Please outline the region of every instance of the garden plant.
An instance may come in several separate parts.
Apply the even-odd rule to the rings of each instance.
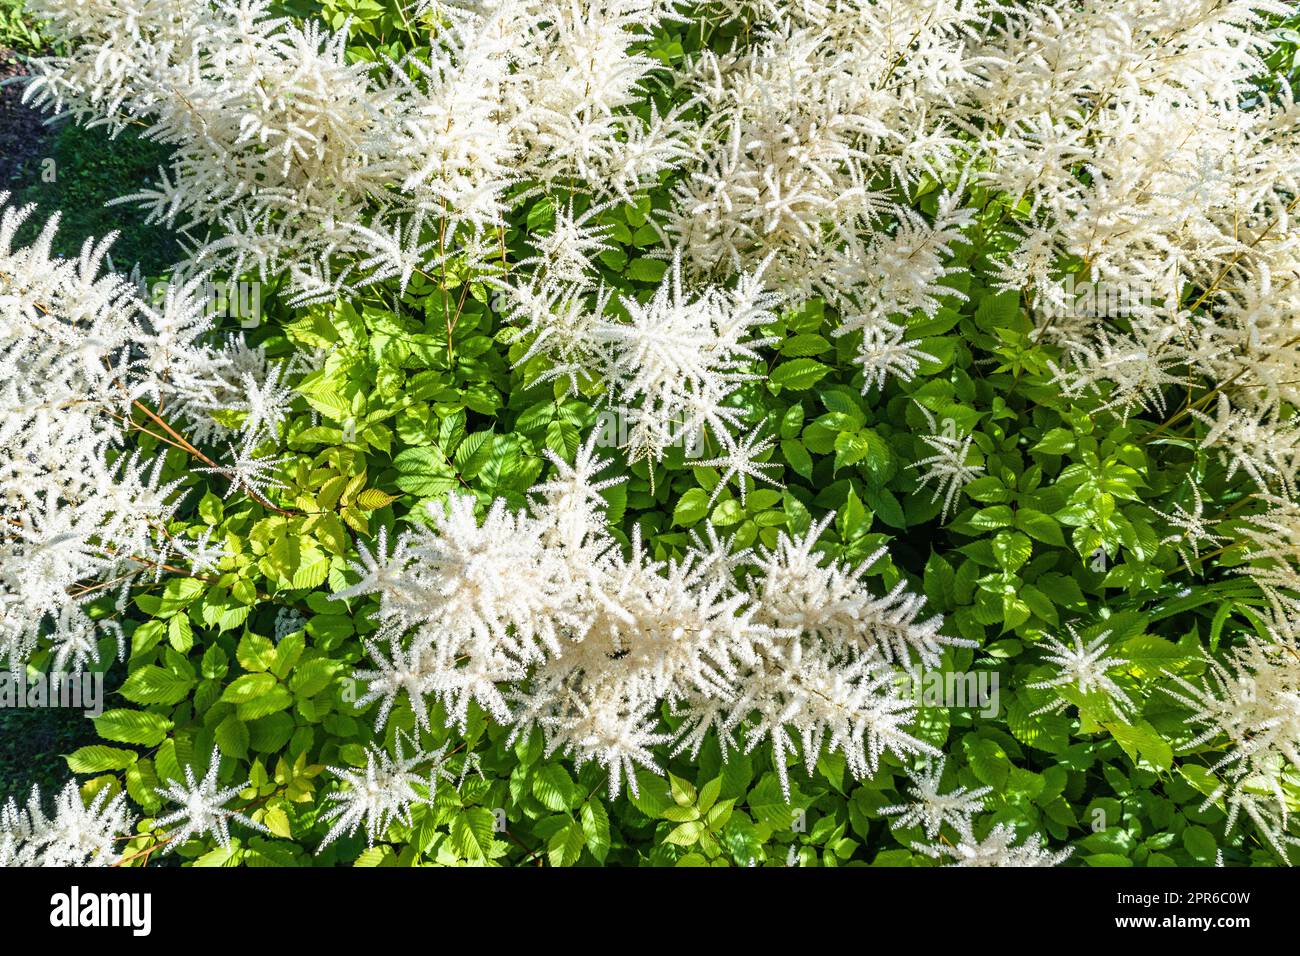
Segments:
[[[0,39],[29,49],[22,99],[97,144],[159,161],[97,215],[136,236],[122,260],[113,232],[61,241],[59,184],[0,201],[0,665],[16,685],[100,674],[105,697],[59,782],[12,796],[0,811],[0,862],[11,865],[1277,866],[1295,861],[1300,839],[1300,144],[1295,5],[1274,0],[456,0],[29,0],[0,6]]]

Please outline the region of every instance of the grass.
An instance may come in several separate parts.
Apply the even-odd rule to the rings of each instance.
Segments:
[[[167,159],[167,149],[126,132],[113,140],[103,128],[90,130],[68,123],[57,132],[50,155],[54,162],[54,182],[46,182],[39,174],[29,179],[26,187],[17,191],[15,202],[37,202],[42,213],[26,224],[27,235],[20,235],[20,240],[32,238],[45,217],[57,210],[63,213],[54,252],[66,256],[76,256],[86,238],[121,232],[111,251],[116,269],[128,272],[137,262],[146,276],[161,272],[180,256],[179,246],[166,228],[145,225],[142,215],[130,204],[106,207],[107,201],[135,191],[156,178],[157,170]]]
[[[0,806],[12,798],[20,803],[24,803],[33,785],[39,786],[48,806],[48,798],[72,776],[62,756],[97,740],[94,725],[81,710],[61,708],[41,708],[37,709],[0,709]]]

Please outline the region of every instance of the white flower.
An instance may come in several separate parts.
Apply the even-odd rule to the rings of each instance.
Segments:
[[[900,816],[895,825],[900,827],[921,826],[928,838],[935,839],[945,823],[960,831],[968,826],[976,814],[984,809],[984,796],[993,790],[987,786],[969,790],[961,786],[944,794],[940,790],[945,761],[941,758],[909,774],[912,782],[910,793],[913,798],[912,803],[881,808],[881,814]]]
[[[1058,670],[1054,676],[1028,684],[1029,688],[1048,689],[1069,686],[1084,696],[1102,694],[1121,716],[1130,716],[1137,707],[1128,695],[1108,674],[1110,670],[1127,665],[1126,658],[1109,656],[1111,631],[1106,629],[1086,643],[1071,624],[1066,624],[1074,643],[1072,647],[1051,636],[1046,637],[1045,642],[1053,653],[1044,654],[1044,661],[1053,665]],[[1033,712],[1037,714],[1062,711],[1071,705],[1065,698],[1059,698]]]
[[[132,823],[127,811],[125,794],[120,792],[110,798],[110,787],[100,787],[88,806],[83,800],[81,792],[75,781],[70,781],[56,797],[53,816],[45,816],[39,789],[33,788],[26,806],[21,808],[11,799],[0,811],[0,864],[11,866],[79,867],[112,865],[123,856],[118,844],[119,838],[129,835]]]
[[[688,464],[695,468],[721,468],[723,472],[713,490],[708,503],[710,508],[733,476],[739,478],[738,487],[741,506],[746,504],[746,477],[764,481],[778,488],[784,487],[781,483],[764,473],[764,469],[778,469],[782,467],[779,463],[756,461],[757,457],[771,449],[775,443],[773,438],[758,439],[760,426],[756,426],[747,437],[736,442],[726,449],[721,457],[710,459],[689,459]]]
[[[628,442],[631,461],[644,456],[656,460],[672,445],[690,445],[706,428],[730,447],[739,412],[724,405],[725,400],[743,383],[758,378],[752,368],[761,361],[757,350],[776,341],[773,337],[755,337],[754,331],[776,319],[771,309],[780,298],[762,288],[762,264],[756,272],[743,276],[734,289],[710,287],[694,298],[684,291],[680,257],[675,259],[653,297],[644,303],[625,296],[620,301],[629,318],[625,322],[603,317],[589,333],[596,352],[603,358],[605,379],[614,397],[635,407]]]
[[[940,634],[941,616],[921,618],[925,597],[907,592],[904,581],[882,596],[875,595],[865,582],[869,569],[887,554],[884,548],[870,555],[854,568],[812,550],[834,516],[829,514],[798,539],[783,535],[773,549],[761,549],[754,561],[759,572],[750,585],[762,620],[781,630],[812,635],[855,657],[878,651],[889,663],[937,665],[946,646],[975,646],[973,642]]]
[[[225,788],[218,787],[217,779],[220,765],[219,750],[214,747],[206,774],[201,782],[196,782],[193,766],[185,767],[185,784],[174,782],[164,789],[156,790],[161,798],[181,805],[180,809],[155,820],[157,826],[167,828],[179,825],[167,835],[167,851],[172,850],[191,838],[210,835],[223,847],[229,846],[229,823],[232,819],[246,827],[268,833],[267,829],[238,811],[227,809],[224,805],[249,786],[248,782]]]
[[[143,398],[173,395],[167,380],[199,375],[212,364],[211,352],[195,342],[209,327],[194,296],[183,290],[171,295],[160,311],[144,304],[135,285],[122,276],[100,274],[111,240],[86,242],[77,258],[59,259],[51,254],[59,217],[51,218],[30,246],[16,247],[16,233],[34,209],[5,207],[6,194],[0,192],[0,529],[0,659],[19,668],[38,645],[54,649],[53,667],[78,669],[97,656],[97,645],[103,637],[122,638],[112,619],[92,620],[83,612],[81,595],[95,595],[101,581],[124,590],[141,571],[162,564],[172,546],[157,532],[176,508],[178,482],[161,483],[162,454],[148,460],[120,448],[125,430],[157,425],[142,416]]]
[[[1283,781],[1293,781],[1300,770],[1300,656],[1292,633],[1273,630],[1274,644],[1250,635],[1230,652],[1225,663],[1210,658],[1208,675],[1196,685],[1178,675],[1170,675],[1173,686],[1162,687],[1168,695],[1191,709],[1190,722],[1200,730],[1182,745],[1185,750],[1221,740],[1226,743],[1221,756],[1209,765],[1213,772],[1224,774],[1224,781],[1206,800],[1207,805],[1223,797],[1229,806],[1229,831],[1243,809],[1256,823],[1285,858],[1285,843],[1297,841],[1285,834],[1289,804]]]
[[[348,789],[330,792],[325,797],[334,804],[320,819],[334,824],[321,843],[318,853],[341,836],[351,835],[364,825],[370,846],[383,836],[391,823],[396,821],[411,825],[411,809],[418,804],[432,804],[443,751],[426,752],[417,747],[409,757],[404,754],[402,740],[398,737],[395,757],[375,745],[367,749],[365,770],[361,772],[344,768],[327,767]],[[426,764],[430,767],[426,773],[416,773],[415,768]]]
[[[955,510],[954,506],[963,487],[984,471],[983,465],[969,463],[973,440],[973,434],[958,438],[946,429],[941,432],[921,436],[921,440],[932,447],[936,454],[915,460],[910,467],[923,471],[918,480],[922,487],[934,482],[932,501],[943,500],[940,516],[941,521],[945,521],[949,513]],[[931,431],[935,430],[935,419],[927,409],[917,401],[916,406],[920,409]]]
[[[937,661],[943,647],[971,642],[939,635],[939,618],[917,620],[924,600],[899,585],[881,597],[862,581],[879,553],[854,570],[811,553],[824,522],[798,542],[783,537],[772,552],[732,554],[724,541],[702,539],[679,560],[650,560],[634,531],[630,556],[612,540],[604,520],[601,469],[594,436],[584,443],[571,466],[553,457],[558,474],[535,489],[527,510],[512,513],[498,500],[478,520],[473,497],[455,496],[432,512],[430,526],[403,533],[390,557],[363,552],[362,581],[335,597],[379,593],[379,631],[366,648],[377,667],[354,675],[368,684],[359,706],[379,703],[378,726],[385,725],[397,700],[408,700],[419,724],[427,719],[428,700],[441,700],[453,722],[464,722],[472,699],[519,735],[540,727],[548,750],[605,767],[612,792],[635,784],[635,767],[661,772],[653,748],[676,741],[677,749],[697,749],[706,733],[717,731],[725,748],[742,728],[749,748],[769,739],[780,759],[801,737],[805,758],[813,763],[824,748],[844,752],[849,770],[860,777],[873,771],[882,753],[936,753],[907,732],[916,704],[899,696],[891,661]],[[656,716],[665,703],[685,718],[676,735],[659,731]],[[734,571],[748,562],[762,574],[742,591]]]
[[[916,374],[923,361],[939,361],[936,357],[924,351],[920,339],[907,339],[906,328],[884,318],[852,320],[835,333],[842,334],[855,330],[861,331],[862,339],[858,346],[857,359],[863,370],[863,395],[875,387],[882,387],[891,375],[905,381],[910,381]]]
[[[1212,533],[1209,529],[1214,523],[1204,515],[1204,503],[1199,489],[1194,481],[1191,485],[1193,507],[1190,511],[1182,505],[1175,503],[1173,514],[1167,514],[1157,509],[1151,509],[1175,528],[1175,533],[1160,540],[1160,544],[1173,544],[1186,569],[1191,573],[1193,561],[1200,561],[1200,546],[1202,542],[1217,544],[1225,542],[1228,538]]]
[[[536,256],[520,260],[519,266],[538,265],[545,281],[553,283],[582,285],[588,282],[595,268],[591,260],[599,253],[616,249],[607,241],[611,226],[590,224],[593,218],[614,204],[606,202],[591,207],[575,218],[571,200],[567,207],[555,209],[553,225],[548,233],[530,235],[530,241],[537,251]]]
[[[254,438],[250,435],[238,450],[231,444],[230,449],[232,461],[227,465],[219,465],[194,469],[195,471],[219,474],[228,479],[229,483],[225,497],[228,498],[232,495],[242,491],[255,498],[264,499],[271,489],[287,487],[275,477],[276,470],[288,460],[288,456],[277,456],[273,454],[258,456],[254,454]]]
[[[1047,848],[1041,834],[1030,834],[1020,845],[1015,845],[1016,835],[1013,828],[1005,824],[996,824],[983,839],[976,838],[972,823],[967,821],[958,827],[959,840],[955,845],[947,844],[915,845],[915,849],[937,859],[951,858],[950,867],[1052,867],[1060,865],[1072,854],[1072,847],[1057,852]]]
[[[352,677],[366,685],[366,692],[353,703],[356,709],[364,709],[374,702],[381,702],[376,719],[376,730],[386,726],[390,714],[402,695],[406,697],[415,718],[417,727],[428,730],[430,726],[426,696],[434,690],[437,671],[425,663],[426,651],[418,646],[405,650],[394,640],[389,657],[385,657],[381,649],[373,644],[366,642],[367,653],[377,666],[375,670],[357,670]]]

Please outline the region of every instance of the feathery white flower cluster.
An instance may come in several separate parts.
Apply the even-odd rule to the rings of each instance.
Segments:
[[[170,169],[153,188],[123,199],[142,202],[153,220],[181,226],[193,238],[192,265],[229,274],[291,272],[301,301],[327,300],[357,286],[397,276],[403,287],[414,272],[457,264],[483,268],[504,222],[505,192],[523,180],[541,189],[578,182],[588,191],[622,198],[652,179],[680,153],[678,120],[653,114],[644,122],[628,107],[644,98],[640,86],[659,64],[631,47],[668,14],[661,0],[617,0],[590,6],[531,0],[503,0],[429,14],[424,24],[432,34],[428,59],[413,57],[385,65],[347,62],[347,32],[328,35],[316,26],[274,16],[267,1],[177,3],[166,0],[34,0],[31,13],[77,44],[67,55],[44,58],[26,92],[30,102],[120,129],[143,122],[146,137],[175,147]]]
[[[959,841],[955,844],[942,843],[917,845],[916,849],[935,859],[950,860],[946,865],[956,867],[1054,867],[1064,862],[1073,852],[1072,846],[1056,852],[1048,849],[1040,834],[1034,833],[1017,845],[1015,829],[1006,824],[996,824],[983,839],[977,837],[972,823],[966,820],[959,828]]]
[[[1197,380],[1226,386],[1214,417],[1193,411],[1211,430],[1202,440],[1262,483],[1278,460],[1293,461],[1294,430],[1282,408],[1296,403],[1300,353],[1293,318],[1300,305],[1300,287],[1291,279],[1300,265],[1300,240],[1290,222],[1300,184],[1300,111],[1285,84],[1276,98],[1262,97],[1250,82],[1266,70],[1260,57],[1269,45],[1262,18],[1294,12],[1289,4],[1257,0],[1145,2],[1112,0],[1082,4],[1040,5],[1009,10],[1004,23],[971,48],[984,81],[971,91],[982,118],[980,140],[987,159],[977,181],[1023,198],[1029,213],[1016,219],[1025,241],[1006,258],[1003,278],[1009,288],[1027,287],[1040,306],[1039,336],[1064,347],[1070,360],[1059,376],[1068,391],[1102,390],[1110,408],[1163,410],[1164,386]],[[1090,290],[1110,290],[1113,308],[1081,307],[1073,286],[1077,278]]]
[[[1205,393],[1173,417],[1199,431],[1198,454],[1249,480],[1270,510],[1243,519],[1246,570],[1269,596],[1280,633],[1300,628],[1300,418],[1300,235],[1292,222],[1300,191],[1300,107],[1285,82],[1267,97],[1252,82],[1263,70],[1265,17],[1293,12],[1280,0],[1115,0],[1007,5],[988,0],[723,1],[718,15],[760,25],[728,54],[707,52],[673,73],[637,47],[676,12],[671,0],[509,0],[417,6],[429,49],[395,64],[348,63],[346,36],[273,16],[267,0],[32,0],[33,12],[71,43],[66,54],[45,59],[27,92],[31,101],[120,129],[135,123],[176,152],[160,183],[138,196],[154,220],[187,228],[193,267],[290,275],[299,302],[329,300],[367,283],[444,270],[497,284],[540,378],[597,386],[632,409],[629,456],[654,460],[705,431],[721,445],[725,479],[763,478],[765,441],[733,399],[759,372],[776,306],[822,297],[857,350],[865,390],[914,375],[933,357],[909,327],[961,297],[952,265],[975,218],[1002,209],[1013,236],[996,265],[1001,284],[1028,293],[1038,338],[1065,353],[1053,369],[1067,395],[1096,394],[1120,416],[1165,409],[1165,391],[1179,384]],[[382,595],[368,699],[382,701],[381,722],[404,694],[422,723],[431,697],[462,722],[472,700],[516,728],[542,727],[550,748],[605,765],[615,789],[636,764],[654,766],[657,708],[665,701],[687,715],[676,745],[696,748],[711,728],[727,739],[755,712],[745,745],[770,738],[781,770],[798,733],[809,761],[827,744],[864,775],[883,752],[928,752],[904,730],[912,708],[887,686],[894,663],[934,663],[946,639],[903,591],[872,596],[863,573],[813,555],[819,527],[753,556],[712,540],[669,562],[620,550],[604,528],[591,444],[520,513],[495,503],[480,525],[470,498],[455,499],[423,529],[365,556],[363,581],[340,595]],[[49,256],[52,224],[29,249],[12,248],[22,213],[5,211],[0,231],[0,660],[22,662],[49,630],[58,665],[92,658],[101,635],[77,593],[162,563],[156,526],[174,503],[155,469],[118,451],[117,438],[137,399],[166,396],[202,439],[240,437],[232,465],[215,467],[237,489],[261,495],[276,465],[258,443],[280,437],[293,371],[238,341],[221,351],[196,344],[208,329],[187,282],[155,310],[122,279],[98,276],[103,243],[64,263]],[[1226,735],[1229,798],[1254,816],[1261,791],[1288,809],[1278,781],[1296,770],[1294,641],[1248,643],[1186,695],[1209,739]],[[676,171],[671,208],[652,211],[673,268],[647,302],[599,287],[594,259],[610,248],[599,214]],[[1053,686],[1102,690],[1126,710],[1101,637],[1087,644],[1052,642]],[[946,517],[979,465],[968,462],[972,438],[944,433],[923,438],[936,453],[918,462]],[[518,203],[546,197],[555,220],[523,237],[533,254],[507,264],[505,230]],[[1194,508],[1166,517],[1189,568],[1201,542],[1222,539],[1193,485]],[[959,859],[1049,859],[1034,840],[1016,849],[1004,828],[979,841],[965,828]],[[372,837],[406,805],[343,806],[338,833],[365,822]],[[1125,292],[1121,311],[1081,309],[1074,283]],[[686,99],[661,116],[650,89],[661,80]],[[1267,692],[1246,702],[1230,690],[1247,679]],[[408,773],[383,764],[370,777]]]
[[[404,697],[423,726],[429,700],[440,701],[453,721],[464,723],[472,700],[519,734],[540,726],[550,752],[561,751],[580,764],[595,760],[609,772],[611,791],[618,792],[624,776],[635,790],[635,766],[659,770],[652,748],[672,741],[655,729],[663,701],[686,717],[675,739],[678,750],[695,749],[715,730],[725,748],[752,713],[759,716],[745,731],[747,750],[769,739],[784,782],[785,756],[795,750],[795,735],[810,766],[825,748],[843,753],[851,772],[861,777],[874,771],[880,753],[937,753],[907,732],[916,704],[899,695],[892,663],[937,662],[946,644],[965,643],[939,634],[939,618],[920,619],[923,600],[898,586],[882,597],[871,593],[862,577],[881,552],[854,570],[812,551],[825,523],[814,526],[800,539],[783,538],[771,552],[731,554],[726,541],[701,542],[680,559],[652,560],[635,537],[628,556],[606,532],[600,491],[612,483],[593,480],[606,463],[595,456],[593,439],[580,450],[573,466],[553,457],[557,475],[536,489],[537,499],[527,511],[512,513],[498,500],[479,523],[471,497],[452,497],[445,509],[433,508],[429,528],[402,534],[391,554],[365,555],[360,582],[334,595],[338,600],[378,593],[381,628],[370,650],[377,669],[356,675],[369,685],[359,705],[381,700],[380,725]],[[737,580],[743,565],[758,569],[746,587]]]
[[[752,370],[763,366],[758,350],[777,340],[755,334],[777,318],[771,310],[778,297],[762,289],[762,269],[741,279],[733,290],[712,286],[696,297],[684,293],[680,260],[676,258],[653,297],[644,303],[622,296],[618,308],[626,317],[605,314],[603,303],[590,312],[573,288],[558,305],[550,295],[525,291],[515,296],[510,316],[530,344],[518,363],[544,353],[553,362],[542,378],[566,377],[576,391],[579,377],[591,377],[606,384],[608,400],[627,410],[629,421],[627,444],[629,460],[660,459],[669,447],[690,447],[708,431],[732,454],[741,448],[735,433],[743,429],[742,411],[725,403],[743,383],[763,378]]]
[[[754,43],[722,56],[706,51],[692,67],[689,86],[701,103],[705,117],[666,224],[696,274],[718,278],[749,271],[774,256],[770,279],[794,301],[821,294],[843,317],[838,334],[860,332],[859,357],[865,373],[864,391],[893,373],[908,380],[927,356],[906,334],[903,317],[918,311],[933,317],[942,296],[963,297],[959,291],[942,283],[953,248],[973,214],[962,207],[964,186],[942,196],[932,223],[919,216],[905,201],[925,177],[955,173],[969,149],[959,139],[952,93],[975,81],[964,35],[981,4],[965,2],[882,4],[851,0],[831,6],[761,4],[768,27]]]
[[[987,786],[969,790],[961,785],[946,793],[940,793],[945,761],[941,759],[910,773],[912,803],[882,808],[881,814],[899,816],[895,825],[901,827],[920,826],[930,843],[913,843],[913,849],[934,859],[951,861],[946,865],[962,867],[1044,867],[1061,865],[1071,854],[1072,848],[1056,851],[1048,850],[1040,833],[1030,834],[1020,845],[1015,845],[1016,833],[1013,827],[1001,823],[994,825],[982,840],[976,836],[975,815],[985,809],[984,797],[993,790]],[[956,834],[956,843],[940,838],[944,825],[950,826]]]
[[[912,781],[911,794],[913,799],[912,803],[881,808],[882,815],[898,815],[896,825],[900,827],[921,826],[927,838],[932,840],[939,836],[942,826],[947,824],[960,831],[968,827],[975,814],[984,809],[984,797],[993,790],[987,786],[969,790],[961,786],[946,793],[940,793],[945,761],[941,758],[910,774]]]
[[[978,108],[981,161],[973,180],[1023,200],[1013,219],[1024,240],[1004,260],[1002,278],[1008,288],[1026,289],[1036,304],[1038,337],[1063,348],[1067,359],[1056,375],[1068,394],[1096,393],[1124,417],[1141,408],[1166,416],[1163,393],[1171,385],[1205,390],[1203,396],[1164,423],[1196,423],[1202,457],[1221,461],[1228,477],[1244,473],[1270,510],[1244,519],[1236,532],[1251,562],[1244,568],[1271,599],[1278,633],[1292,634],[1300,617],[1295,480],[1300,439],[1294,412],[1299,394],[1300,237],[1292,222],[1300,186],[1300,108],[1285,81],[1269,96],[1256,87],[1270,43],[1264,18],[1294,14],[1294,5],[1263,0],[1181,1],[1153,4],[1130,0],[1016,7],[968,48],[982,81],[969,91]],[[1251,639],[1230,652],[1227,667],[1212,660],[1209,683],[1197,688],[1178,679],[1204,730],[1196,745],[1227,738],[1228,754],[1221,763],[1233,820],[1244,807],[1280,851],[1288,805],[1278,781],[1297,773],[1296,750],[1285,739],[1296,712],[1293,640],[1268,643]],[[1101,688],[1124,710],[1130,702],[1105,674],[1105,650],[1099,641],[1055,648],[1062,681]],[[1180,555],[1189,567],[1201,541],[1229,542],[1202,511],[1200,490],[1192,485],[1192,509],[1168,517]]]
[[[53,667],[79,667],[96,656],[99,639],[117,634],[112,624],[95,622],[83,611],[84,598],[97,596],[96,584],[126,583],[143,571],[162,565],[175,548],[159,528],[175,506],[175,483],[159,483],[162,455],[150,462],[120,450],[120,439],[140,399],[172,394],[200,378],[211,364],[209,353],[194,342],[208,327],[193,283],[174,286],[157,309],[142,299],[133,283],[118,275],[101,275],[101,264],[114,237],[86,243],[77,259],[58,259],[50,254],[59,218],[52,217],[31,246],[15,247],[15,234],[34,209],[5,207],[6,194],[0,193],[0,456],[0,660],[18,668],[39,644],[53,649]]]
[[[128,814],[125,793],[119,792],[110,798],[110,787],[102,787],[87,806],[75,781],[69,782],[56,797],[53,816],[45,816],[39,789],[34,788],[26,805],[21,807],[12,799],[0,809],[0,867],[67,867],[108,866],[118,861],[122,855],[117,843],[119,836],[130,832],[132,821]]]
[[[233,820],[246,827],[268,833],[267,829],[240,812],[226,808],[225,804],[248,786],[248,781],[226,788],[219,787],[217,777],[220,767],[220,752],[215,746],[206,773],[201,781],[196,781],[193,766],[185,767],[185,783],[173,782],[157,791],[158,797],[180,804],[180,809],[157,819],[155,823],[160,827],[176,827],[167,834],[167,850],[173,850],[192,837],[210,834],[220,846],[226,847],[230,844],[229,821]]]
[[[449,742],[432,751],[425,751],[413,740],[413,751],[408,757],[405,751],[408,735],[399,730],[395,740],[396,756],[391,756],[382,747],[372,746],[366,750],[366,766],[363,772],[334,767],[327,768],[348,787],[329,793],[326,798],[333,804],[322,817],[333,825],[319,846],[318,853],[342,835],[352,835],[364,825],[369,845],[382,838],[391,823],[400,822],[411,825],[413,808],[418,805],[432,805],[436,799],[438,781],[447,781],[459,791],[470,769],[482,775],[476,755],[467,754],[458,777],[447,767]],[[424,772],[417,773],[414,768],[425,766]]]
[[[1134,0],[1008,7],[986,0],[890,3],[732,4],[726,15],[759,13],[767,27],[729,54],[704,53],[682,73],[690,99],[670,116],[639,118],[660,65],[635,45],[675,12],[662,0],[612,0],[582,5],[516,0],[426,10],[430,57],[381,66],[346,63],[345,39],[271,15],[268,2],[167,4],[158,0],[37,0],[35,13],[76,44],[67,56],[46,58],[27,93],[35,102],[110,123],[146,122],[149,136],[178,147],[171,178],[143,196],[158,219],[196,223],[194,261],[233,272],[290,268],[304,298],[328,298],[359,283],[457,264],[488,273],[506,210],[521,197],[568,188],[571,202],[550,231],[533,237],[538,254],[509,281],[539,308],[557,307],[561,326],[575,320],[574,286],[587,291],[589,257],[603,242],[589,214],[673,169],[683,174],[663,227],[694,275],[717,279],[756,274],[771,259],[765,281],[793,301],[817,293],[839,311],[842,333],[859,333],[865,388],[891,374],[909,378],[926,356],[904,322],[962,294],[945,282],[953,249],[972,219],[967,184],[1008,193],[1022,241],[1003,260],[1002,281],[1029,290],[1043,308],[1040,335],[1068,349],[1062,384],[1079,392],[1104,385],[1115,407],[1160,406],[1159,387],[1192,375],[1234,384],[1232,411],[1264,426],[1251,445],[1254,458],[1268,457],[1281,401],[1294,401],[1300,350],[1287,320],[1300,302],[1292,275],[1300,246],[1289,226],[1297,184],[1297,108],[1288,89],[1267,100],[1250,86],[1269,42],[1259,27],[1266,15],[1288,12],[1277,0],[1182,0],[1156,5]],[[1122,317],[1077,314],[1066,280],[1145,289]],[[913,211],[915,196],[948,182],[929,221]],[[597,204],[575,218],[571,198],[575,188]]]
[[[1203,730],[1184,744],[1188,749],[1225,738],[1228,746],[1210,770],[1223,773],[1224,781],[1206,800],[1207,805],[1223,797],[1230,809],[1227,827],[1230,831],[1243,810],[1285,859],[1288,845],[1300,846],[1300,838],[1286,831],[1291,805],[1282,783],[1294,788],[1300,781],[1300,647],[1292,634],[1275,634],[1273,643],[1251,638],[1233,650],[1226,666],[1210,659],[1207,679],[1196,685],[1174,674],[1175,685],[1163,688],[1171,696],[1193,710],[1191,722]]]
[[[615,0],[579,5],[517,0],[427,10],[431,60],[412,58],[386,68],[346,64],[345,41],[270,15],[267,2],[166,4],[154,0],[38,0],[36,13],[77,44],[67,56],[46,58],[26,94],[34,102],[120,127],[145,122],[148,136],[176,147],[170,178],[139,196],[155,219],[195,229],[192,264],[229,273],[291,271],[300,301],[324,300],[371,281],[454,267],[491,278],[508,206],[540,192],[570,191],[552,226],[528,236],[537,253],[512,267],[507,287],[510,312],[535,336],[528,356],[545,352],[575,385],[594,349],[613,390],[650,385],[640,367],[628,376],[627,357],[642,357],[648,332],[667,372],[684,361],[710,369],[734,358],[707,340],[743,335],[744,324],[710,330],[707,314],[735,295],[731,316],[762,313],[777,301],[762,288],[773,285],[796,301],[816,289],[842,312],[841,334],[858,333],[867,389],[892,373],[908,379],[928,357],[899,320],[915,309],[933,315],[942,297],[962,294],[943,283],[952,246],[970,220],[962,186],[943,195],[932,223],[885,194],[876,179],[914,186],[921,175],[955,171],[962,149],[950,110],[933,108],[970,71],[961,37],[979,4],[848,4],[825,23],[808,19],[739,53],[693,64],[691,98],[661,117],[647,93],[662,65],[634,47],[675,12],[663,0]],[[591,221],[611,200],[626,200],[666,170],[684,168],[687,176],[664,232],[687,258],[691,274],[741,280],[736,292],[707,286],[699,296],[684,297],[674,268],[672,301],[660,296],[628,325],[605,318],[609,298],[593,288],[592,256],[604,248],[605,229]],[[705,423],[730,452],[725,376],[688,381],[674,402],[646,393],[631,454],[658,454],[671,438]],[[703,126],[682,118],[697,102],[705,106]],[[575,216],[574,188],[595,202]]]
[[[1066,624],[1073,641],[1073,647],[1050,635],[1045,640],[1050,652],[1043,655],[1044,661],[1052,665],[1056,672],[1053,676],[1027,684],[1028,688],[1053,690],[1067,687],[1083,697],[1091,695],[1104,699],[1120,717],[1130,717],[1137,707],[1130,697],[1109,675],[1110,670],[1130,663],[1124,658],[1109,656],[1111,631],[1105,629],[1086,643],[1071,624]],[[1060,696],[1035,711],[1034,715],[1051,712],[1056,713],[1067,709],[1072,701]]]

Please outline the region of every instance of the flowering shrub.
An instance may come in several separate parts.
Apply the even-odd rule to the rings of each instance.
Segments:
[[[160,276],[109,270],[110,236],[70,260],[51,255],[58,214],[9,206],[0,220],[0,660],[13,669],[123,671],[94,743],[66,756],[81,781],[0,814],[0,861],[142,865],[171,853],[199,865],[630,863],[665,865],[1265,865],[1291,861],[1300,788],[1300,284],[1300,109],[1292,98],[1293,9],[1273,0],[719,2],[698,7],[651,0],[284,4],[150,0],[31,0],[61,53],[39,60],[27,100],[117,132],[132,127],[172,151],[157,180],[122,200],[181,236],[186,256]],[[19,242],[22,221],[45,216],[38,240]]]

